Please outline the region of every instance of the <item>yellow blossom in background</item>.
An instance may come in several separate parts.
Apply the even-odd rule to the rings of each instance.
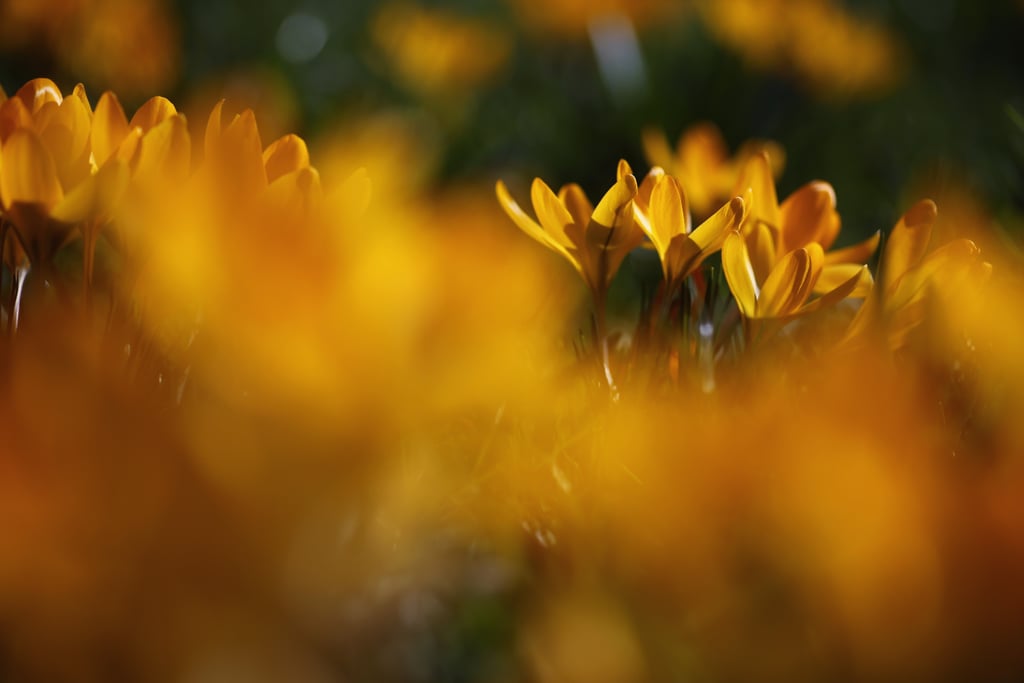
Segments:
[[[430,9],[406,2],[387,3],[376,11],[371,28],[373,39],[399,80],[408,88],[426,95],[439,96],[454,93],[464,93],[492,78],[507,61],[511,50],[510,38],[499,26],[480,20],[439,9]]]
[[[717,38],[736,51],[755,67],[792,74],[815,91],[831,97],[869,96],[893,85],[902,75],[903,61],[899,39],[882,25],[856,16],[833,0],[705,0],[696,4],[700,14]]]
[[[674,150],[662,131],[650,127],[644,131],[642,141],[647,160],[651,165],[663,168],[669,174],[678,178],[685,190],[690,207],[698,217],[706,217],[730,197],[736,188],[740,173],[752,156],[765,151],[770,159],[773,177],[777,178],[781,174],[785,160],[784,150],[776,142],[756,140],[746,141],[731,159],[720,132],[714,124],[707,122],[693,125],[682,133]]]
[[[594,22],[612,19],[625,19],[640,27],[677,14],[687,8],[684,0],[553,0],[549,2],[542,0],[508,0],[519,15],[524,23],[540,31],[573,37],[585,35]]]
[[[171,7],[163,0],[53,0],[33,1],[16,0],[0,4],[0,38],[6,49],[43,48],[51,52],[61,66],[96,86],[116,89],[124,95],[135,96],[170,87],[178,75],[181,48],[178,29]]]

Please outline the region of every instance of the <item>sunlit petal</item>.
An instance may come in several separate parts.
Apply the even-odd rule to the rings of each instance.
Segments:
[[[759,293],[759,287],[752,268],[745,239],[739,233],[734,231],[726,237],[722,250],[722,265],[729,287],[733,294],[742,315],[747,318],[752,318],[755,314]]]

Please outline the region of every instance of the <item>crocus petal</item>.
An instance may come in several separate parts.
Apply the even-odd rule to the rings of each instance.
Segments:
[[[706,258],[720,249],[728,236],[737,229],[742,219],[744,202],[741,198],[736,197],[717,211],[689,235],[680,235],[674,238],[669,247],[667,257],[668,265],[666,277],[670,280],[681,280],[695,271]]]
[[[216,157],[219,146],[222,133],[222,114],[225,100],[221,99],[214,106],[208,118],[204,139],[204,151],[206,159],[211,159]]]
[[[295,134],[288,134],[270,144],[263,154],[263,161],[267,176],[268,183],[272,183],[280,177],[311,165],[307,146],[304,140]]]
[[[739,197],[734,197],[731,201],[724,205],[704,222],[688,236],[704,252],[712,252],[720,247],[730,232],[738,228],[745,210],[745,201]]]
[[[29,128],[33,127],[33,119],[30,111],[19,98],[10,98],[0,104],[0,142],[6,141],[11,134],[19,128]]]
[[[157,184],[167,182],[178,182],[185,178],[189,170],[190,158],[190,144],[186,121],[182,115],[176,115],[164,121],[142,136],[134,173],[140,183]]]
[[[846,279],[827,291],[820,297],[808,303],[801,308],[799,313],[804,314],[829,307],[849,297],[862,298],[870,294],[872,280],[870,272],[866,266],[852,265],[856,270]],[[854,321],[858,329],[866,321]],[[851,324],[851,331],[855,325]],[[861,307],[865,308],[866,304]]]
[[[49,101],[59,105],[63,99],[60,89],[53,81],[47,78],[36,78],[27,82],[15,93],[14,97],[21,100],[29,112],[35,113]]]
[[[496,184],[496,192],[499,202],[507,214],[521,230],[542,244],[560,253],[568,260],[582,273],[578,262],[566,249],[563,245],[554,240],[536,221],[526,214],[512,197],[503,181],[499,180]]]
[[[753,192],[748,220],[763,222],[775,229],[779,229],[780,221],[780,213],[770,161],[765,153],[762,152],[751,157],[743,167],[734,194],[742,197],[748,188]]]
[[[814,292],[818,294],[824,294],[842,285],[852,278],[858,277],[857,288],[848,295],[855,298],[864,298],[871,292],[873,281],[869,272],[865,270],[865,266],[853,263],[841,263],[831,264],[826,262],[814,287]],[[863,272],[867,272],[867,277],[861,276]]]
[[[872,256],[877,249],[881,238],[881,231],[876,231],[872,236],[862,242],[826,253],[826,264],[840,264],[844,263],[853,264],[863,264]]]
[[[784,253],[817,241],[824,248],[831,246],[839,229],[840,218],[836,210],[836,195],[831,185],[821,181],[814,181],[801,187],[786,199],[780,207],[780,250]]]
[[[886,310],[894,310],[908,305],[922,297],[924,292],[930,283],[948,278],[976,262],[981,251],[974,242],[968,239],[956,239],[935,250],[922,259],[919,265],[903,275],[892,290],[887,293]]]
[[[777,251],[775,245],[775,239],[769,225],[755,221],[749,229],[750,231],[746,236],[747,245],[750,252],[750,258],[754,272],[759,282],[763,282],[768,276],[775,264]],[[749,220],[746,225],[751,226]]]
[[[558,195],[559,200],[563,203],[572,217],[573,222],[581,226],[585,226],[589,221],[593,210],[593,206],[580,186],[575,183],[570,183],[560,188]]]
[[[2,147],[4,173],[0,178],[0,193],[4,207],[8,208],[15,202],[39,204],[48,211],[63,199],[63,192],[54,162],[49,152],[36,133],[28,129],[20,129],[13,132]]]
[[[605,194],[599,202],[592,213],[591,222],[606,228],[620,227],[626,213],[625,208],[631,208],[630,204],[638,189],[637,183],[634,176],[626,175],[615,183]],[[626,218],[632,220],[631,212]]]
[[[78,83],[74,88],[71,97],[77,99],[92,120],[93,112],[85,87],[82,83]]]
[[[806,268],[803,273],[794,294],[793,300],[790,307],[794,309],[802,305],[810,296],[816,283],[819,278],[824,266],[824,253],[822,247],[816,243],[811,243],[801,250],[806,253]]]
[[[793,302],[808,267],[808,256],[806,250],[801,248],[792,251],[785,255],[773,269],[763,284],[761,288],[756,307],[756,317],[763,318],[770,318],[779,317],[793,310]]]
[[[650,169],[648,173],[640,183],[634,200],[634,204],[639,207],[641,211],[646,213],[649,209],[651,197],[654,187],[658,179],[665,175],[665,171],[660,166],[655,166]]]
[[[547,234],[556,242],[567,248],[574,244],[566,234],[566,228],[574,223],[574,218],[567,208],[558,198],[547,184],[541,178],[536,178],[531,185],[531,198],[539,223]]]
[[[40,111],[40,115],[46,112],[44,123],[39,123],[37,128],[41,139],[48,149],[56,165],[57,173],[64,188],[71,188],[83,181],[90,173],[90,158],[91,152],[89,144],[92,112],[79,97],[67,97],[58,105],[48,102]]]
[[[115,159],[102,167],[65,196],[56,206],[51,214],[54,219],[66,224],[76,224],[91,220],[97,220],[104,222],[112,216],[128,184],[129,172],[126,163]]]
[[[741,314],[748,319],[754,317],[759,293],[759,289],[749,257],[746,241],[739,232],[733,231],[725,240],[722,249],[722,265],[729,287],[733,294]]]
[[[146,101],[136,112],[129,124],[132,127],[142,128],[143,132],[148,132],[168,119],[176,115],[177,111],[173,103],[161,96],[156,96]]]
[[[903,274],[919,262],[924,255],[931,237],[932,227],[937,216],[937,207],[933,201],[926,199],[916,204],[904,214],[889,236],[880,265],[881,271],[881,284],[884,292],[888,292]]]
[[[678,235],[685,235],[689,233],[689,217],[682,188],[673,176],[662,176],[656,180],[651,196],[648,217],[650,224],[649,236],[654,244],[664,265],[665,256],[672,239]]]
[[[263,149],[254,113],[251,109],[247,109],[233,119],[232,123],[223,132],[221,142],[223,149],[231,161],[229,170],[233,179],[238,181],[239,186],[252,191],[262,190],[267,185],[267,178],[263,163]]]
[[[91,133],[91,144],[94,160],[97,165],[102,166],[117,150],[128,135],[129,125],[124,111],[116,95],[110,91],[106,91],[99,99],[94,114]]]

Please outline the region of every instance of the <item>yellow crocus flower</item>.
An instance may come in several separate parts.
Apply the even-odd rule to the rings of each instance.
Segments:
[[[744,200],[739,197],[733,198],[694,230],[686,193],[680,181],[657,167],[653,167],[641,184],[634,204],[637,222],[647,235],[659,256],[665,280],[670,291],[698,269],[706,258],[719,250],[727,236],[739,226],[744,216]],[[628,165],[624,160],[620,164],[620,176],[630,172]]]
[[[881,258],[879,283],[860,309],[850,326],[847,336],[848,341],[865,333],[872,321],[880,319],[886,324],[886,333],[890,347],[895,349],[904,345],[912,329],[922,322],[925,314],[926,293],[932,288],[955,288],[970,283],[974,285],[988,278],[993,267],[979,258],[980,250],[972,240],[962,238],[953,240],[929,252],[934,223],[938,215],[937,205],[928,198],[914,205],[902,216],[889,235]]]
[[[769,320],[786,321],[834,304],[851,295],[864,277],[869,277],[866,266],[860,266],[858,273],[817,299],[809,300],[824,269],[824,252],[819,244],[814,243],[792,250],[771,267],[766,276],[760,278],[756,273],[746,239],[738,231],[734,231],[726,239],[722,249],[722,263],[728,284],[735,298],[740,312],[746,320]]]
[[[876,250],[880,239],[879,231],[858,244],[830,251],[840,232],[841,221],[836,208],[836,195],[831,185],[823,181],[812,181],[799,188],[780,204],[778,200],[770,160],[765,153],[757,153],[748,160],[736,185],[736,193],[752,192],[750,208],[740,230],[746,240],[756,279],[764,281],[772,269],[793,250],[813,244],[819,245],[823,252],[823,265],[813,293],[824,294],[856,277],[858,284],[851,296],[865,297],[871,289],[872,279],[862,266]]]
[[[506,212],[519,228],[542,244],[561,254],[576,268],[597,300],[601,300],[626,255],[642,242],[644,234],[635,218],[633,203],[638,191],[637,181],[632,174],[625,172],[594,207],[578,184],[572,183],[563,186],[556,195],[542,179],[536,177],[531,188],[531,197],[537,221],[525,213],[511,196],[504,182],[499,180],[496,186],[498,199]]]
[[[776,142],[765,140],[747,140],[731,158],[719,129],[709,121],[693,125],[683,132],[673,150],[663,131],[653,128],[645,130],[642,139],[645,155],[652,166],[663,168],[670,175],[676,177],[685,188],[691,210],[699,217],[706,217],[735,194],[735,187],[742,170],[753,156],[762,152],[767,153],[771,163],[772,176],[777,177],[781,173],[785,159],[784,149]]]

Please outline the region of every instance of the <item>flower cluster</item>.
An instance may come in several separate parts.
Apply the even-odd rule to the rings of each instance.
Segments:
[[[895,350],[923,320],[926,292],[964,282],[983,283],[992,269],[971,240],[962,238],[930,250],[931,230],[937,215],[935,203],[927,199],[909,209],[892,230],[878,264],[883,274],[878,284],[866,265],[880,246],[880,231],[861,242],[833,250],[841,225],[835,190],[820,179],[803,185],[780,203],[773,178],[782,161],[771,159],[778,146],[753,142],[729,160],[714,128],[702,124],[681,137],[678,154],[672,154],[663,139],[651,133],[648,146],[653,158],[666,162],[671,172],[656,164],[639,183],[627,162],[619,161],[618,180],[594,209],[577,184],[564,185],[556,195],[539,177],[532,183],[531,198],[537,221],[520,208],[502,181],[497,184],[497,197],[508,215],[524,232],[568,259],[583,278],[593,297],[600,344],[606,334],[604,309],[609,286],[627,253],[645,242],[657,252],[663,276],[660,299],[703,323],[704,334],[715,339],[716,349],[734,346],[728,328],[729,310],[740,315],[745,345],[763,343],[798,320],[835,325],[835,316],[818,316],[848,300],[864,302],[839,317],[845,329],[832,333],[834,343],[851,344],[881,327]],[[720,266],[733,301],[724,310],[710,295],[715,274],[701,265],[721,251]],[[700,214],[711,216],[694,228],[686,192],[691,183],[700,199]]]

